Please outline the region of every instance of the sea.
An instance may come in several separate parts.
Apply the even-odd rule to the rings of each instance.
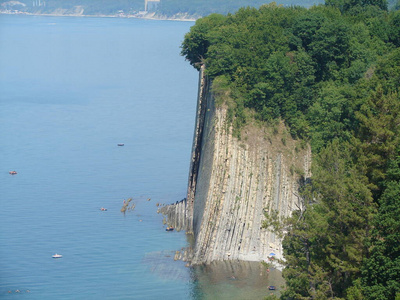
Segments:
[[[189,246],[190,240],[184,232],[166,231],[163,216],[157,213],[158,206],[177,202],[186,196],[197,96],[198,73],[180,54],[180,44],[194,22],[184,22],[119,18],[0,15],[0,299],[209,299],[261,299],[271,293],[267,286],[283,284],[278,270],[267,271],[259,262],[232,262],[216,263],[206,266],[188,267],[184,261],[174,260],[175,253]],[[121,207],[130,200],[128,209],[121,213]],[[53,254],[61,254],[63,258],[53,258]]]

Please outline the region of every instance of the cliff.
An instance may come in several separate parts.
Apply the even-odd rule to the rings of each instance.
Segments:
[[[285,130],[285,126],[281,123],[270,129],[252,124],[243,128],[241,140],[233,137],[231,125],[227,120],[227,110],[225,106],[216,107],[214,96],[211,90],[212,82],[200,71],[198,102],[187,196],[185,200],[161,209],[168,219],[168,223],[178,230],[182,229],[194,233],[195,243],[192,260],[192,264],[207,263],[217,260],[236,260],[259,261],[267,259],[270,253],[274,252],[278,258],[282,256],[281,240],[273,233],[263,228],[264,214],[278,209],[280,216],[286,216],[301,205],[298,192],[300,182],[310,176],[311,153],[308,146],[301,147],[300,142],[292,140]]]

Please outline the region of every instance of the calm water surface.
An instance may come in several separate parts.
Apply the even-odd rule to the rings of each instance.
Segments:
[[[267,293],[265,286],[281,277],[264,274],[258,264],[228,265],[191,269],[173,260],[173,252],[187,246],[186,235],[182,232],[166,232],[160,215],[156,213],[156,203],[169,203],[185,198],[195,113],[198,74],[179,54],[179,47],[184,35],[194,23],[129,19],[16,16],[0,15],[0,298],[49,299],[259,299]],[[124,215],[120,211],[124,200],[131,197],[137,206]],[[63,259],[52,259],[54,253],[62,253]],[[7,173],[15,169],[19,174],[12,176]]]

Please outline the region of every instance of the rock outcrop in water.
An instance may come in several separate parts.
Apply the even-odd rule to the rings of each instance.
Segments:
[[[242,131],[242,136],[240,140],[233,136],[231,126],[227,119],[227,109],[223,107],[216,107],[213,95],[210,88],[212,83],[201,70],[200,74],[198,103],[188,187],[187,198],[177,203],[162,208],[161,212],[167,215],[169,225],[178,229],[194,233],[195,243],[192,260],[192,264],[207,263],[217,260],[230,260],[235,259],[251,261],[265,260],[273,251],[278,259],[282,256],[281,241],[278,236],[261,227],[265,218],[264,214],[278,209],[280,216],[286,216],[301,205],[298,192],[300,182],[310,176],[311,153],[308,146],[301,147],[300,143],[291,139],[290,135],[285,133],[284,124],[277,124],[273,130],[254,125],[246,126]]]

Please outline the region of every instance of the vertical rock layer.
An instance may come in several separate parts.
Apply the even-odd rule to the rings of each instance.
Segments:
[[[278,209],[280,215],[286,216],[301,205],[298,194],[299,180],[309,177],[310,163],[310,150],[302,148],[286,134],[283,124],[277,124],[274,133],[255,125],[246,126],[242,131],[241,141],[233,137],[230,122],[227,122],[227,110],[223,107],[216,108],[213,95],[210,89],[211,83],[201,70],[200,77],[197,113],[188,188],[187,198],[181,202],[162,208],[162,212],[167,215],[170,224],[178,228],[194,233],[195,241],[192,263],[208,263],[212,261],[237,259],[252,261],[265,260],[272,251],[279,257],[281,256],[281,240],[274,234],[263,228],[264,214]]]

